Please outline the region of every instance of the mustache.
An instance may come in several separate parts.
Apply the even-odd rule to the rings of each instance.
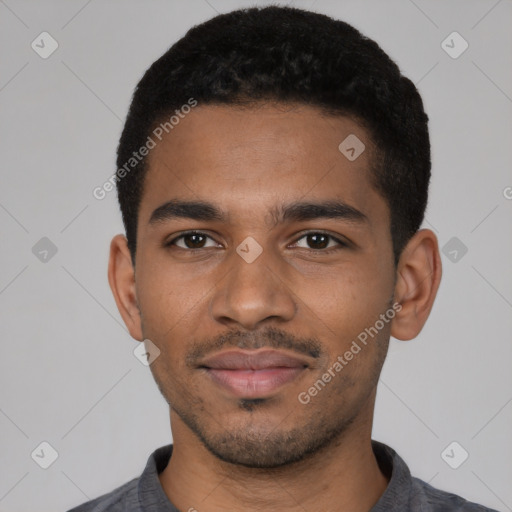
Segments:
[[[282,349],[290,350],[309,357],[319,359],[322,353],[322,344],[315,338],[304,338],[295,336],[273,327],[260,331],[252,331],[248,332],[240,330],[231,330],[218,336],[194,343],[191,347],[186,357],[186,364],[190,367],[196,367],[199,360],[205,357],[209,354],[220,350],[224,348],[236,348],[257,350],[261,348]]]

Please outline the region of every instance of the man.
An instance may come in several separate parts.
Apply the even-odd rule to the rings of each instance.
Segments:
[[[315,13],[283,7],[241,10],[222,15],[194,28],[151,66],[137,86],[118,149],[116,181],[126,234],[112,239],[108,278],[120,312],[132,336],[143,343],[157,385],[169,405],[173,443],[153,452],[141,477],[73,511],[352,511],[489,511],[412,477],[404,461],[391,448],[370,439],[378,378],[386,356],[390,336],[406,341],[418,335],[429,316],[441,278],[441,263],[435,234],[421,226],[427,201],[431,165],[427,118],[417,89],[376,44],[345,23]]]

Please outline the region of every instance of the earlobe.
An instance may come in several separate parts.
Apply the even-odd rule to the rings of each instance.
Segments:
[[[397,270],[397,279],[395,287],[395,301],[400,303],[402,307],[393,320],[391,331],[392,336],[401,340],[410,340],[417,336],[423,327],[431,311],[439,286],[442,274],[441,263],[436,235],[431,230],[421,229],[409,241],[401,255]]]
[[[143,341],[140,312],[137,301],[135,282],[135,271],[132,262],[125,235],[117,235],[111,240],[108,270],[108,280],[119,311],[132,337],[139,341]]]

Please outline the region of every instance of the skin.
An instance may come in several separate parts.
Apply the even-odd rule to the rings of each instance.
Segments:
[[[441,264],[436,235],[426,228],[416,232],[405,248],[396,269],[393,263],[389,208],[384,198],[371,187],[369,170],[373,146],[367,132],[351,118],[325,116],[316,108],[302,105],[257,104],[249,108],[197,105],[152,151],[138,220],[136,265],[134,269],[123,234],[111,240],[109,280],[117,305],[131,335],[137,340],[149,339],[162,351],[150,367],[161,392],[169,404],[174,450],[169,464],[159,477],[166,495],[181,510],[263,510],[272,511],[335,510],[368,511],[385,491],[389,478],[380,471],[371,447],[371,432],[377,383],[391,335],[403,341],[417,337],[430,313],[441,278]],[[257,402],[240,399],[214,383],[204,369],[196,367],[200,357],[238,346],[249,351],[268,346],[306,358],[308,365],[297,377]],[[396,303],[402,307],[366,346],[307,404],[299,403],[298,394],[308,390],[350,347],[353,340]],[[320,202],[331,200],[342,201],[366,215],[365,222],[344,218],[323,218],[290,221],[271,216],[283,205],[299,201]],[[226,212],[225,220],[178,218],[149,222],[153,211],[170,200],[207,201]],[[339,152],[338,145],[351,133],[366,144],[366,150],[352,163]],[[263,248],[259,258],[248,264],[235,250],[249,235]],[[208,237],[178,239],[167,248],[163,245],[188,230],[199,230]],[[320,231],[334,238],[306,237]]]

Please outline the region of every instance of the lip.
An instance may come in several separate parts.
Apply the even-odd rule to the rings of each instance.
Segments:
[[[261,351],[229,351],[220,353],[205,359],[200,366],[205,369],[207,373],[214,382],[234,395],[243,398],[263,398],[270,395],[286,384],[296,379],[309,365],[305,359],[279,351],[271,350]]]

